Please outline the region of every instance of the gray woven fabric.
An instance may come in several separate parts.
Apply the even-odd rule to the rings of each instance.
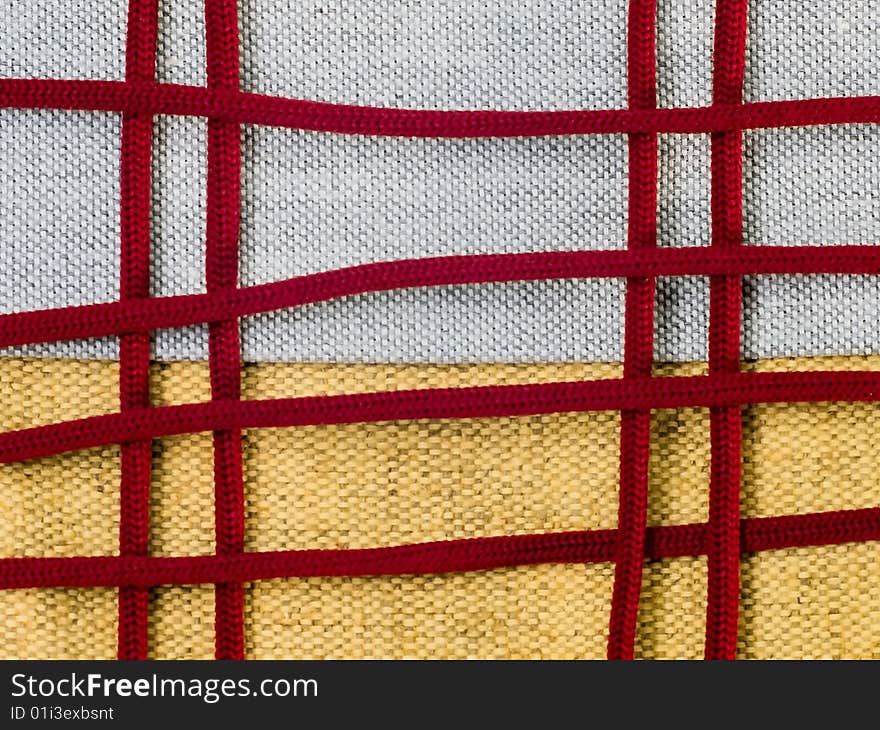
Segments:
[[[769,0],[750,0],[744,91],[744,101],[757,101],[834,96],[880,95],[880,68],[878,58],[880,45],[880,0],[829,0],[825,2],[810,3]]]
[[[391,2],[349,2],[345,0],[239,0],[243,86],[250,90],[327,100],[397,106],[515,108],[587,108],[624,106],[626,99],[626,0],[489,0],[485,2],[410,0]],[[753,0],[749,4],[745,97],[747,101],[880,93],[880,76],[877,72],[879,0],[837,0],[811,4]],[[115,0],[13,0],[0,4],[0,26],[5,29],[0,51],[0,72],[4,77],[123,78],[126,4]],[[661,106],[698,106],[711,102],[713,0],[657,0],[658,101]],[[161,0],[157,79],[180,83],[204,83],[204,25],[201,1]]]
[[[6,0],[0,4],[0,27],[3,31],[0,47],[0,76],[16,78],[68,78],[123,79],[125,71],[125,55],[127,3],[116,0],[52,0],[48,1]]]
[[[351,2],[347,0],[243,0],[240,24],[242,35],[242,87],[247,90],[282,96],[295,96],[328,101],[402,107],[543,109],[548,108],[606,108],[626,106],[626,21],[628,0],[559,0],[552,2],[509,0],[467,0],[375,2]]]
[[[158,82],[197,85],[205,85],[207,81],[206,67],[204,3],[197,0],[158,0],[159,11],[156,76]]]
[[[627,147],[623,136],[461,141],[366,138],[247,127],[243,131],[241,283],[246,285],[371,261],[456,253],[621,248],[626,244]],[[241,0],[242,86],[247,90],[339,102],[431,108],[555,109],[624,107],[626,100],[626,0],[441,2],[363,3]],[[369,295],[251,318],[242,323],[243,353],[247,360],[462,361],[618,360],[622,357],[624,288],[621,281],[565,281],[443,288]],[[7,286],[0,290],[0,312],[115,300],[119,270],[119,115],[0,109],[0,268]],[[747,245],[880,244],[880,130],[874,125],[746,132],[744,139],[744,240]],[[835,1],[819,7],[755,0],[751,4],[745,97],[749,100],[880,93],[879,0]],[[747,277],[744,284],[743,351],[746,357],[880,352],[880,301],[877,277]],[[124,2],[53,1],[0,6],[0,25],[10,29],[0,48],[0,76],[123,78]],[[206,128],[204,120],[158,117],[154,127],[153,198],[153,295],[204,291]],[[660,246],[705,246],[711,241],[709,143],[707,136],[660,135],[658,241]],[[693,0],[661,0],[658,7],[658,104],[691,107],[710,103],[713,3]],[[702,278],[658,280],[655,348],[658,360],[692,360],[706,357],[708,285]],[[204,84],[204,25],[200,2],[161,0],[158,80]],[[161,359],[204,358],[207,351],[204,326],[157,333],[154,353]],[[23,348],[29,354],[116,357],[116,339]]]

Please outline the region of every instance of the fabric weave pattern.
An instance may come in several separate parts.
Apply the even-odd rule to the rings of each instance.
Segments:
[[[846,13],[871,20],[877,0],[814,13],[824,41],[808,52],[768,0],[718,0],[706,28],[688,31],[712,65],[669,52],[669,35],[685,13],[695,26],[708,18],[678,0],[658,10],[656,0],[596,0],[589,14],[577,3],[462,5],[450,16],[421,1],[388,13],[331,1],[294,8],[285,0],[208,1],[203,21],[155,0],[130,0],[124,28],[124,77],[117,76],[112,24],[96,26],[99,77],[34,79],[41,64],[64,77],[84,59],[76,54],[59,64],[47,46],[25,60],[0,56],[4,140],[13,171],[3,253],[19,283],[0,318],[3,352],[117,357],[118,397],[117,409],[0,432],[0,463],[14,482],[13,499],[30,496],[32,463],[56,467],[73,452],[87,473],[118,451],[117,547],[68,552],[63,530],[29,553],[0,558],[2,597],[26,590],[56,616],[73,589],[82,601],[118,588],[117,657],[147,659],[156,640],[155,588],[212,585],[214,656],[221,660],[279,651],[264,627],[289,621],[278,609],[280,580],[300,591],[292,634],[318,656],[337,654],[333,626],[316,645],[300,629],[327,622],[307,592],[342,589],[337,607],[401,601],[408,617],[420,606],[439,643],[423,642],[403,623],[390,628],[404,655],[473,656],[486,649],[453,639],[456,634],[504,645],[509,656],[593,654],[599,640],[612,660],[657,655],[654,562],[675,561],[688,590],[674,591],[667,562],[657,577],[700,633],[707,660],[775,653],[774,640],[792,641],[761,596],[787,573],[767,552],[805,558],[812,573],[854,558],[854,583],[874,581],[872,548],[880,537],[880,513],[869,477],[864,504],[851,489],[862,472],[842,469],[849,498],[831,508],[771,500],[770,515],[748,514],[761,413],[844,415],[833,440],[853,422],[872,424],[880,391],[880,371],[853,356],[876,352],[878,276],[876,132],[880,126],[872,36],[852,43]],[[185,535],[182,555],[161,555],[150,505],[168,476],[155,446],[192,440],[210,474],[188,499],[213,510],[213,529]],[[418,387],[383,387],[369,368],[354,371],[353,390],[251,397],[246,359],[379,362],[390,382],[415,376]],[[303,470],[287,475],[285,437],[312,448],[338,458],[366,445],[364,476],[339,477],[321,456],[303,500],[319,498],[329,474],[330,507],[320,501],[317,534],[290,534],[287,505],[259,496],[262,479],[296,485]],[[555,602],[567,593],[589,596],[585,616],[550,608],[547,628],[517,643],[502,638],[511,608],[529,582]],[[155,341],[158,357],[208,359],[203,381],[162,405],[153,389],[150,352],[156,330],[178,330]],[[85,181],[118,156],[118,183],[70,186],[72,142],[58,134],[69,114],[92,140]],[[675,448],[656,477],[664,411],[700,427],[707,448],[689,464]],[[691,472],[699,482],[698,516],[669,523],[651,488]],[[497,474],[467,484],[500,457],[515,492],[526,487],[521,515],[495,514]],[[485,614],[445,619],[443,607],[472,580],[498,626],[475,632]],[[65,161],[46,172],[18,148],[24,121]],[[174,39],[196,39],[204,29],[204,73],[181,70]],[[415,517],[412,505],[434,494],[444,512],[439,536]],[[373,518],[346,525],[347,489],[360,514],[363,489],[377,489]],[[48,9],[25,12],[10,49],[30,43]],[[875,624],[871,610],[860,612],[854,651],[873,653]],[[809,360],[741,362],[767,353],[845,356],[824,369]],[[93,137],[92,117],[122,115],[116,142]],[[432,461],[445,451],[455,480],[437,496]],[[466,373],[431,368],[498,360],[469,384]],[[608,377],[557,377],[580,367],[612,368]],[[757,614],[771,615],[769,639],[749,629]],[[581,458],[585,446],[610,445],[611,459]],[[796,499],[803,499],[804,471],[787,468]],[[89,13],[76,12],[61,36],[80,33]],[[43,224],[42,209],[73,214],[68,223]],[[490,450],[487,458],[446,450],[454,443]],[[167,135],[172,151],[153,154],[155,129]],[[590,614],[607,606],[607,632],[598,633]],[[91,242],[91,259],[81,262],[71,237]],[[258,524],[265,516],[278,547],[266,547]],[[291,40],[288,14],[303,20],[304,37]],[[688,70],[681,85],[666,78],[680,60]],[[166,595],[193,601],[212,595],[195,589]],[[671,207],[690,217],[686,224],[663,222]],[[107,504],[86,472],[85,495]],[[709,360],[670,370],[662,360]],[[808,81],[790,70],[791,57],[805,64]],[[841,48],[849,52],[830,65],[821,56]],[[703,174],[675,174],[700,159]],[[578,518],[570,526],[560,513],[571,503]],[[743,553],[767,567],[750,574]],[[397,372],[394,362],[433,364]],[[390,652],[383,642],[355,653]],[[595,62],[583,64],[584,37]],[[583,467],[600,482],[574,478]],[[817,313],[810,294],[826,293]],[[762,329],[762,308],[776,316]],[[664,107],[670,92],[683,106]]]

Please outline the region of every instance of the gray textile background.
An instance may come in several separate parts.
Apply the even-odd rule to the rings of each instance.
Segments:
[[[339,136],[245,126],[243,133],[241,284],[246,285],[376,260],[475,252],[623,248],[626,241],[627,147],[623,136],[490,140],[409,140]],[[241,0],[242,86],[246,90],[338,102],[430,108],[560,109],[625,107],[626,0],[522,0],[381,2]],[[247,319],[241,327],[246,360],[469,361],[616,360],[622,358],[624,283],[614,280],[467,286],[368,295]],[[0,312],[114,300],[118,294],[119,115],[0,109]],[[744,139],[744,232],[746,245],[880,244],[880,127],[857,126],[747,132]],[[820,6],[753,0],[750,11],[745,98],[749,100],[880,94],[880,0],[835,0]],[[876,277],[747,277],[744,283],[744,353],[746,357],[880,352],[880,283]],[[114,0],[15,2],[0,5],[0,77],[123,78],[125,3]],[[153,294],[203,292],[206,140],[205,120],[158,117],[154,127],[153,200]],[[658,9],[658,93],[661,106],[700,105],[710,103],[713,3],[702,0],[661,0]],[[662,246],[704,246],[710,241],[709,142],[706,136],[661,135],[658,236]],[[706,357],[708,286],[703,279],[660,279],[657,292],[656,356],[663,361]],[[205,83],[202,2],[161,0],[158,80],[181,83]],[[155,355],[163,359],[206,357],[205,327],[157,333]],[[30,354],[116,357],[115,339],[24,348]]]

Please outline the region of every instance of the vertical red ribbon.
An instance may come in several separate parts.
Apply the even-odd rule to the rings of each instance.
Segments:
[[[206,282],[208,292],[232,290],[238,287],[238,244],[240,213],[240,126],[234,122],[208,119],[208,138]],[[244,550],[244,505],[241,430],[227,430],[213,433],[214,457],[216,550],[218,555],[237,555]],[[207,81],[209,87],[239,91],[239,56],[236,0],[205,0]],[[209,324],[209,361],[213,400],[240,400],[240,342],[238,320],[229,320]],[[244,659],[244,600],[242,583],[217,583],[215,591],[215,655],[217,659]]]
[[[150,296],[150,226],[152,115],[125,113],[122,119],[120,171],[120,301]],[[121,444],[120,522],[119,549],[121,555],[147,555],[149,548],[149,504],[151,469],[151,442],[147,440]],[[128,11],[126,53],[126,82],[150,82],[154,80],[158,26],[158,0],[130,0]],[[123,334],[119,340],[119,381],[120,407],[122,411],[149,406],[150,335],[143,333]],[[119,587],[118,654],[119,659],[146,659],[148,648],[148,590],[144,588]]]
[[[621,413],[620,440],[620,478],[615,576],[610,616],[607,655],[609,659],[633,659],[645,548],[647,509],[651,410],[626,410]],[[628,136],[629,176],[628,247],[634,251],[656,248],[657,162],[657,136],[652,133],[633,133]],[[656,109],[655,33],[656,0],[630,0],[628,30],[628,99],[630,109]],[[626,284],[624,378],[636,380],[650,378],[652,373],[655,283],[654,277],[629,277]]]
[[[741,408],[733,406],[710,408],[711,454],[710,496],[709,502],[708,577],[705,653],[707,659],[735,659],[738,624],[740,537],[740,506],[742,427]],[[712,247],[728,249],[742,246],[742,131],[732,131],[711,134],[711,189]],[[745,60],[745,45],[747,22],[747,0],[716,0],[713,87],[713,105],[741,105]],[[710,282],[709,367],[710,376],[738,371],[740,362],[741,278],[737,276],[712,276]]]

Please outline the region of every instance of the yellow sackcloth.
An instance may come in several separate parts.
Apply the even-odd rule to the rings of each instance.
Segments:
[[[365,547],[480,536],[616,527],[619,414],[603,412],[508,418],[404,422],[255,430],[244,433],[247,550]],[[246,655],[256,658],[596,658],[604,656],[613,573],[612,565],[546,565],[450,575],[274,580],[246,585]],[[880,658],[880,542],[772,551],[744,556],[738,656],[759,658]],[[749,517],[880,506],[880,403],[755,405],[744,408],[742,514]],[[0,467],[1,556],[113,555],[118,551],[119,447],[108,447]],[[243,398],[254,399],[422,387],[442,387],[620,377],[617,364],[396,366],[392,365],[256,364],[243,369]],[[116,650],[116,589],[0,590],[0,658],[114,658]],[[215,550],[211,434],[194,434],[155,440],[151,504],[151,553],[155,555],[207,555]],[[0,429],[9,430],[118,410],[118,364],[99,361],[0,358]],[[651,438],[649,524],[705,522],[708,508],[709,420],[706,408],[654,411]],[[695,556],[645,564],[636,655],[663,658],[702,656],[707,561]],[[213,654],[213,586],[159,587],[151,591],[150,646],[154,658],[211,658]],[[155,406],[210,399],[207,363],[154,364],[151,391]],[[880,369],[880,356],[771,360],[743,364],[745,370]],[[704,364],[661,366],[662,375],[704,372]]]

